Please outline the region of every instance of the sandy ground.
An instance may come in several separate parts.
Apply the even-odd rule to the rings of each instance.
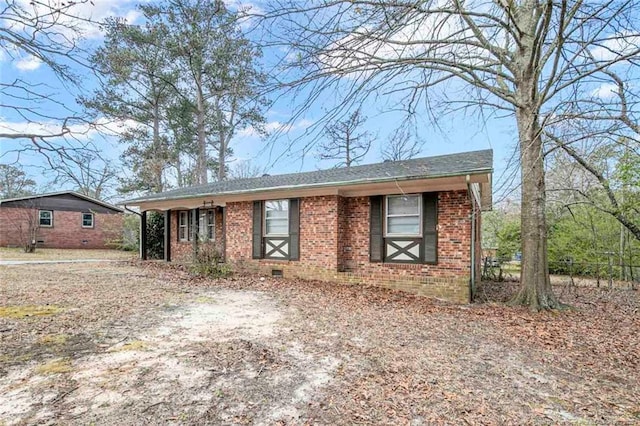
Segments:
[[[132,260],[138,256],[137,252],[126,252],[117,250],[71,249],[55,249],[37,248],[34,253],[25,253],[21,248],[6,248],[2,247],[0,250],[0,260],[5,261],[44,261],[86,259]]]
[[[591,293],[564,294],[577,309],[541,315],[502,306],[493,301],[471,306],[448,305],[385,290],[310,282],[241,277],[216,281],[191,278],[186,272],[156,264],[84,264],[0,266],[3,297],[0,301],[0,424],[137,424],[497,424],[635,424],[640,423],[639,316],[637,292],[612,292],[590,289]],[[498,290],[488,286],[483,295]],[[501,299],[500,291],[488,299]]]

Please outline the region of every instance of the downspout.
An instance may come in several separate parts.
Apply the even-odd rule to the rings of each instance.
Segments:
[[[472,301],[474,297],[476,276],[475,264],[475,259],[476,255],[475,251],[476,227],[476,205],[471,187],[470,175],[466,175],[466,180],[468,193],[470,200],[472,204],[471,225],[471,240],[470,261],[470,296]]]
[[[131,213],[133,213],[141,217],[142,215],[142,214],[133,210],[129,209],[126,205],[127,204],[123,205],[123,208],[127,211]]]

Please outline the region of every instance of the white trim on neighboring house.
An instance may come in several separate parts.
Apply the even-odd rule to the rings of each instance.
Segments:
[[[82,212],[81,217],[81,227],[85,229],[93,229],[95,226],[95,214],[91,212]],[[85,215],[89,215],[91,219],[91,224],[89,225],[85,225]]]
[[[54,225],[54,215],[53,210],[45,209],[39,209],[38,212],[38,225],[39,227],[48,228],[52,228]],[[48,219],[49,220],[49,224],[47,225],[43,225],[42,222],[42,213],[49,213],[50,215]]]

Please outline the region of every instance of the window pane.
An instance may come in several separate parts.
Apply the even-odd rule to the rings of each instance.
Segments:
[[[288,207],[288,200],[278,200],[276,201],[266,201],[265,204],[266,217],[287,217]]]
[[[283,219],[279,218],[266,219],[266,235],[275,234],[284,234],[284,235],[288,234],[288,222],[287,217]]]
[[[92,227],[93,225],[93,215],[91,214],[83,214],[82,223],[83,226],[86,227]]]
[[[198,227],[198,236],[200,240],[201,240],[205,239],[207,226],[207,215],[205,211],[201,211],[199,216]]]
[[[420,218],[416,214],[416,216],[389,217],[387,224],[387,232],[390,234],[407,235],[418,235],[420,230],[419,222]]]
[[[39,225],[42,226],[52,226],[52,212],[50,211],[39,211]]]
[[[281,235],[288,235],[288,200],[279,200],[275,201],[265,201],[265,230],[266,235],[280,234]]]
[[[388,214],[391,215],[419,214],[419,196],[399,196],[395,197],[388,197]]]

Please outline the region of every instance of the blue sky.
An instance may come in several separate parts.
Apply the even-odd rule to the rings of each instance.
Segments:
[[[516,138],[515,121],[512,117],[484,119],[474,115],[467,116],[458,113],[448,115],[435,126],[427,116],[418,117],[420,137],[424,142],[421,155],[427,156],[490,148],[494,150],[495,179],[500,179],[513,153]],[[303,157],[300,150],[309,139],[304,132],[317,121],[335,99],[327,92],[327,99],[322,99],[294,122],[276,139],[265,141],[253,135],[250,129],[241,132],[233,141],[232,147],[238,160],[250,160],[271,174],[275,174],[310,170],[331,167],[331,162],[316,160],[314,148]],[[92,90],[96,85],[95,77],[86,69],[76,68],[83,78],[81,87],[64,86],[48,67],[18,54],[11,58],[5,54],[0,59],[2,82],[20,78],[32,84],[46,84],[50,86],[49,92],[56,101],[39,105],[40,111],[51,116],[64,116],[70,111],[80,111],[74,99],[83,92]],[[402,119],[399,113],[384,113],[386,101],[379,99],[364,104],[363,112],[367,117],[366,130],[377,136],[372,147],[362,163],[371,163],[381,161],[381,145]],[[17,147],[18,141],[0,140],[3,163],[18,161],[33,178],[46,190],[71,189],[60,187],[46,187],[51,177],[42,172],[43,161],[40,155],[22,153],[19,157],[11,151]],[[95,6],[88,4],[78,6],[78,13],[99,21],[108,16],[122,16],[135,23],[140,23],[140,16],[135,10],[135,2],[126,0],[115,1],[95,0]],[[112,164],[116,164],[122,147],[115,143],[115,138],[102,136],[95,131],[78,127],[77,143],[92,143],[102,152],[103,156],[112,160]],[[50,128],[54,131],[59,128],[59,122],[43,119],[30,124],[12,110],[5,108],[0,111],[0,131]],[[289,121],[292,113],[291,98],[285,97],[279,99],[266,114],[268,128],[275,129]],[[84,30],[87,37],[84,46],[90,48],[101,43],[101,33],[96,26],[86,26]],[[265,51],[265,61],[269,63],[271,52]],[[493,186],[500,187],[500,181]]]

